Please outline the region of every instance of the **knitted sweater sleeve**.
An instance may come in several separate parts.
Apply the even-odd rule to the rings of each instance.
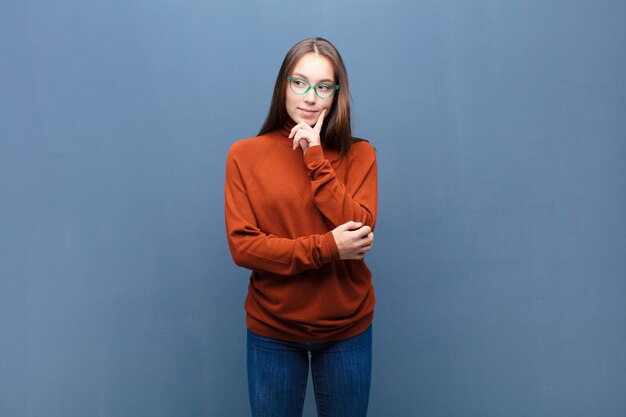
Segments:
[[[350,163],[348,170],[345,183],[339,180],[331,164],[325,157],[321,146],[312,146],[304,156],[304,161],[309,173],[313,198],[315,204],[332,226],[336,227],[349,221],[360,222],[373,228],[376,222],[377,202],[377,167],[375,151],[367,142],[360,142],[353,145],[351,150],[354,154],[341,163]]]
[[[280,237],[266,233],[259,228],[248,195],[248,191],[232,149],[227,158],[226,167],[225,190],[225,218],[228,244],[234,261],[238,265],[249,269],[263,271],[283,275],[294,275],[308,270],[321,268],[325,264],[339,259],[339,252],[331,231],[326,233],[299,237],[294,239]]]

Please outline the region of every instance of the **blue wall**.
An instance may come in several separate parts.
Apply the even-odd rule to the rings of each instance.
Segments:
[[[342,52],[351,76],[356,135],[370,139],[379,151],[380,210],[375,249],[369,257],[378,297],[375,325],[375,364],[370,416],[489,417],[623,417],[626,413],[626,5],[624,1],[321,1],[317,3],[170,1],[7,1],[0,2],[0,415],[10,417],[247,416],[243,301],[249,273],[231,263],[224,236],[222,200],[225,155],[232,141],[256,134],[265,116],[277,68],[288,48],[301,38],[318,35],[331,39]],[[314,404],[308,398],[305,416],[314,416]]]

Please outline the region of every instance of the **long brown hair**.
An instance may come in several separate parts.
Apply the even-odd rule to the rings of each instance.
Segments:
[[[342,155],[346,155],[353,141],[351,129],[349,84],[345,65],[338,51],[328,40],[317,37],[302,40],[293,46],[287,53],[278,73],[268,114],[259,134],[261,135],[283,127],[292,121],[286,110],[286,98],[287,78],[300,58],[307,53],[312,53],[326,57],[332,64],[339,89],[336,94],[332,107],[325,117],[321,133],[321,139],[324,146],[337,150]]]

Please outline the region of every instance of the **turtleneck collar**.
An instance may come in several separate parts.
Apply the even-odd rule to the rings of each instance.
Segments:
[[[289,119],[283,126],[280,130],[281,134],[286,137],[288,137],[292,128],[297,124],[292,120],[289,117]]]

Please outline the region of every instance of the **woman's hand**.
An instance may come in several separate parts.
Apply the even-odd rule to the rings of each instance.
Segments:
[[[299,145],[302,149],[305,155],[309,147],[315,146],[319,146],[321,142],[320,135],[324,118],[328,110],[323,109],[315,125],[312,127],[308,124],[304,122],[299,123],[292,128],[288,137],[293,139],[293,149],[295,150]]]
[[[364,226],[359,222],[350,221],[335,228],[332,233],[338,248],[341,260],[362,260],[367,252],[370,250],[373,244],[373,232],[369,226]]]

